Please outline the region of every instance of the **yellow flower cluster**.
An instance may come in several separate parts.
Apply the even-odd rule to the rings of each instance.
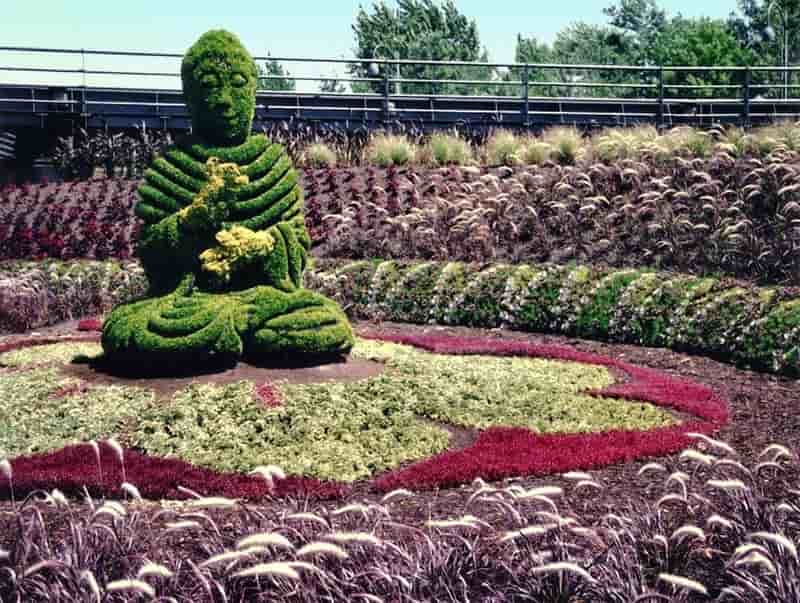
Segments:
[[[236,266],[250,261],[256,258],[269,256],[274,247],[274,238],[266,231],[253,231],[245,227],[236,225],[228,230],[222,230],[216,234],[218,246],[205,251],[199,256],[202,262],[202,269],[227,282]]]
[[[221,163],[221,159],[211,156],[206,163],[206,169],[208,176],[208,182],[199,195],[200,196],[216,193],[224,187],[239,186],[248,184],[249,180],[248,176],[241,173],[239,166],[235,163]]]
[[[226,213],[227,209],[226,205],[229,200],[225,198],[226,193],[235,187],[249,184],[249,179],[247,175],[241,173],[239,166],[234,163],[222,163],[218,157],[210,157],[206,163],[206,171],[208,175],[208,181],[195,197],[192,203],[179,211],[179,217],[182,222],[192,224],[199,229],[209,221],[213,221],[218,213]]]

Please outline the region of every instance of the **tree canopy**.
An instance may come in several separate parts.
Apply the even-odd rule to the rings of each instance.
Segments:
[[[369,11],[360,6],[353,28],[355,40],[355,56],[365,61],[348,66],[350,73],[357,77],[371,77],[369,67],[370,59],[411,59],[445,61],[488,62],[488,54],[481,44],[476,21],[461,13],[453,0],[438,3],[431,0],[398,0],[396,8],[389,7],[385,2],[377,2]],[[453,79],[492,80],[493,72],[490,68],[463,66],[450,67],[427,65],[400,65],[399,73],[403,79]],[[402,93],[479,93],[478,87],[473,86],[442,84],[410,83],[399,87]],[[382,91],[382,83],[356,84],[352,85],[355,91]],[[395,66],[380,64],[377,77],[383,78],[388,67],[390,77],[395,77],[399,69]]]
[[[257,65],[258,73],[258,84],[257,88],[260,90],[281,91],[294,91],[296,87],[295,79],[291,79],[289,71],[283,68],[279,62],[273,59],[269,59],[262,65]]]
[[[667,12],[661,0],[612,0],[604,10],[606,23],[574,22],[560,30],[549,43],[532,36],[516,35],[515,62],[529,64],[667,66],[726,66],[781,64],[784,27],[787,33],[789,58],[791,64],[800,63],[800,0],[731,0],[733,11],[727,19],[691,18]],[[655,84],[656,74],[652,71],[601,71],[577,68],[544,69],[535,67],[498,70],[485,66],[379,65],[377,71],[370,69],[371,60],[408,59],[477,62],[488,62],[489,56],[480,39],[477,21],[462,13],[454,0],[398,0],[394,7],[381,0],[358,10],[353,27],[355,56],[363,61],[349,65],[349,72],[356,77],[394,78],[398,75],[408,79],[462,79],[488,81],[484,84],[437,84],[418,82],[392,86],[391,92],[420,93],[521,94],[521,87],[512,83],[523,79],[526,70],[532,95],[610,95],[637,96],[656,94],[655,87],[643,88],[641,84]],[[668,94],[710,96],[730,93],[743,83],[741,73],[667,72]],[[355,83],[352,90],[380,92],[384,89],[383,82]],[[777,75],[760,72],[753,75],[754,83],[779,80]],[[699,84],[718,86],[702,90],[684,87]],[[589,83],[606,84],[606,88],[592,88]],[[562,82],[558,87],[549,83]]]

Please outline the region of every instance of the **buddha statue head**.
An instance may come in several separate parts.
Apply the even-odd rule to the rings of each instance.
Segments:
[[[192,120],[194,132],[205,142],[220,146],[231,146],[243,143],[250,134],[255,110],[255,95],[257,83],[257,69],[254,60],[235,35],[225,30],[211,30],[202,35],[185,54],[181,68],[183,91]]]

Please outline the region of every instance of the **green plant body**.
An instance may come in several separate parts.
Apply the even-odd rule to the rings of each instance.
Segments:
[[[417,151],[415,147],[409,140],[402,136],[382,134],[378,134],[373,138],[366,150],[366,156],[369,162],[380,167],[400,166],[415,162]]]
[[[337,156],[335,151],[327,145],[322,143],[314,143],[307,147],[303,155],[304,163],[307,167],[320,168],[332,168],[336,166],[337,162]]]
[[[431,135],[424,153],[427,157],[429,162],[435,166],[458,165],[462,166],[471,164],[473,160],[472,155],[472,149],[467,141],[456,135],[441,133],[435,133]]]
[[[75,344],[63,343],[35,347],[41,358],[16,352],[0,355],[0,363],[15,363],[18,369],[0,378],[0,397],[10,401],[0,412],[0,457],[48,451],[76,441],[114,437],[149,454],[178,457],[189,462],[218,470],[247,472],[260,465],[275,464],[289,474],[348,481],[367,478],[409,461],[428,457],[448,448],[450,436],[437,422],[472,429],[506,426],[526,427],[538,433],[561,433],[648,429],[675,424],[671,414],[648,404],[593,396],[585,392],[610,386],[615,380],[605,367],[522,357],[459,356],[428,353],[409,346],[359,339],[352,352],[357,358],[385,363],[385,370],[377,376],[358,381],[303,384],[276,383],[283,404],[278,407],[266,407],[254,397],[253,383],[194,384],[163,400],[141,387],[95,386],[80,389],[72,378],[59,380],[57,368],[37,366],[42,357],[58,363],[75,350]],[[99,345],[83,344],[81,353],[99,352]]]
[[[507,130],[498,130],[487,139],[484,151],[487,164],[493,166],[504,165],[509,166],[521,164],[524,148],[523,141],[512,132]]]
[[[302,289],[302,275],[307,266],[310,240],[303,218],[303,196],[296,173],[283,148],[260,135],[250,135],[254,113],[257,70],[250,55],[233,34],[215,29],[201,36],[184,57],[181,74],[195,133],[180,139],[154,161],[138,191],[141,198],[134,211],[145,223],[137,249],[150,283],[150,298],[115,308],[103,328],[103,347],[108,361],[150,363],[210,361],[232,362],[243,356],[262,361],[277,356],[347,353],[354,341],[345,313],[332,301]]]

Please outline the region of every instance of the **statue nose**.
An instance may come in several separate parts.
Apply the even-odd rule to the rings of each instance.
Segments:
[[[233,104],[233,100],[230,94],[227,93],[223,93],[217,96],[216,102],[217,106],[221,109],[226,110],[232,108]]]

